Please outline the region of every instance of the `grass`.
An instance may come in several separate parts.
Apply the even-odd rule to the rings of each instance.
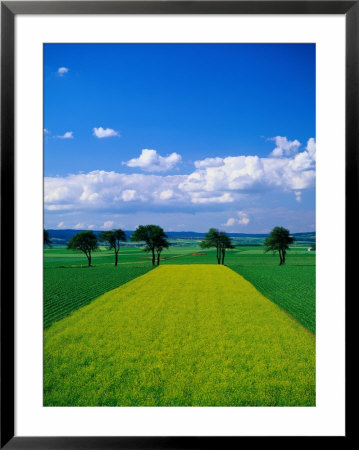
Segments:
[[[315,333],[316,325],[316,302],[315,279],[315,252],[307,252],[306,247],[302,246],[293,246],[287,255],[286,265],[279,267],[279,257],[270,253],[264,254],[262,248],[252,249],[243,247],[240,252],[236,250],[229,254],[227,261],[228,266],[233,270],[240,274],[249,281],[266,297],[278,305],[290,314],[304,326],[313,333]]]
[[[277,306],[263,296],[248,282],[229,268],[215,265],[163,265],[98,298],[91,303],[51,326],[44,334],[44,405],[49,406],[306,406],[315,405],[315,337]]]
[[[53,323],[62,319],[106,292],[120,286],[145,273],[152,269],[151,265],[126,264],[115,267],[112,265],[101,265],[93,267],[63,268],[50,267],[44,269],[44,328],[48,328]]]
[[[264,254],[263,247],[253,247],[247,246],[239,247],[226,253],[225,264],[233,270],[240,274],[255,286],[263,295],[271,300],[290,314],[311,332],[315,334],[316,326],[315,263],[315,252],[307,252],[307,246],[292,246],[288,253],[285,266],[279,266],[279,257],[270,253]],[[177,259],[170,259],[163,264],[191,264],[216,263],[215,249],[200,250],[196,249]]]
[[[266,297],[278,305],[290,314],[311,332],[315,334],[316,324],[315,281],[315,266],[295,266],[289,265],[281,266],[249,266],[231,265],[230,267],[240,274],[250,282]]]
[[[44,254],[44,324],[45,328],[60,320],[104,293],[121,285],[151,270],[151,256],[137,247],[122,247],[119,254],[119,266],[115,269],[113,252],[103,248],[93,254],[93,267],[88,270],[86,257],[81,252],[74,252],[61,248],[45,249]],[[277,255],[263,254],[263,247],[253,246],[242,246],[227,252],[225,262],[228,266],[251,282],[260,292],[289,313],[304,326],[315,334],[315,252],[306,252],[306,246],[294,245],[288,253],[286,265],[279,268]],[[161,264],[216,264],[215,249],[203,250],[195,243],[172,246],[169,250],[163,250]]]
[[[145,273],[152,269],[151,256],[138,247],[122,247],[119,254],[119,265],[114,267],[114,253],[103,247],[93,253],[92,268],[87,267],[87,260],[84,254],[57,247],[44,250],[44,329],[48,328],[53,323],[62,319],[106,292],[120,286]],[[166,258],[176,258],[188,252],[184,247],[177,249],[164,257]]]

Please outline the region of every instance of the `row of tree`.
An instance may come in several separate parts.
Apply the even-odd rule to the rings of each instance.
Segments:
[[[99,242],[106,243],[109,247],[109,249],[114,250],[115,258],[115,266],[118,266],[118,256],[121,243],[127,240],[125,232],[119,228],[114,230],[101,232],[98,236],[92,231],[82,231],[71,237],[67,244],[67,248],[69,249],[82,251],[86,256],[88,260],[88,266],[91,266],[92,256],[92,252],[98,249]],[[160,256],[163,250],[169,247],[168,237],[160,226],[154,225],[140,225],[130,237],[131,241],[137,242],[141,241],[145,243],[144,251],[152,252],[152,265],[155,265],[157,256],[157,265],[160,265]],[[45,240],[45,235],[43,240],[48,244]]]
[[[92,257],[92,252],[98,249],[99,241],[107,244],[109,248],[114,250],[115,258],[115,266],[118,266],[118,256],[121,243],[127,240],[125,232],[119,228],[115,230],[101,232],[98,237],[93,231],[88,230],[80,232],[71,237],[67,244],[67,248],[69,249],[82,251],[86,256],[88,261],[88,266],[91,267]],[[169,247],[168,237],[160,226],[156,225],[140,225],[130,237],[131,241],[140,242],[145,242],[144,251],[151,252],[152,256],[152,265],[160,264],[160,256],[163,250]],[[265,252],[273,251],[273,253],[278,252],[280,259],[280,265],[285,265],[286,252],[294,241],[288,230],[282,227],[275,227],[270,234],[264,241]],[[218,264],[224,264],[226,250],[235,248],[229,236],[224,232],[211,227],[200,244],[201,248],[216,248],[216,256]],[[51,241],[48,231],[44,229],[44,245],[51,246]]]

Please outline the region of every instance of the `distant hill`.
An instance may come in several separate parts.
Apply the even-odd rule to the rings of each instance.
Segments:
[[[270,234],[257,234],[235,233],[227,233],[230,237],[234,238],[235,244],[240,245],[262,245],[265,238]],[[74,234],[84,230],[65,229],[59,230],[48,229],[49,235],[54,245],[64,246]],[[202,240],[206,233],[202,233],[189,231],[179,232],[166,232],[170,240],[182,239],[189,240]],[[304,233],[293,233],[292,235],[297,243],[310,244],[315,242],[316,232],[306,232]],[[125,230],[128,241],[133,231]],[[96,235],[97,235],[102,231],[98,230],[93,230]]]

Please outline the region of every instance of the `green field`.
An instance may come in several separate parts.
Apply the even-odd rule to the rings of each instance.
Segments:
[[[44,328],[49,327],[52,323],[62,319],[76,310],[89,303],[97,297],[147,272],[153,268],[149,265],[143,265],[127,264],[116,268],[112,265],[105,265],[89,268],[46,268],[44,274]]]
[[[87,304],[100,295],[123,284],[152,269],[150,255],[137,247],[124,247],[120,250],[118,267],[113,267],[114,253],[104,249],[93,253],[93,267],[88,269],[86,259],[83,254],[61,248],[45,249],[44,254],[44,324],[45,328]],[[225,263],[229,267],[243,276],[249,281],[264,295],[290,314],[311,332],[315,333],[315,252],[307,252],[306,246],[293,246],[288,253],[286,265],[281,267],[278,264],[278,255],[264,254],[263,247],[241,246],[227,252]],[[176,244],[162,254],[161,264],[216,264],[215,251],[211,249],[203,251],[196,242],[178,240]]]
[[[94,267],[87,267],[87,261],[82,253],[70,251],[63,248],[44,249],[44,328],[48,328],[53,323],[62,319],[106,292],[120,286],[152,269],[149,255],[143,252],[140,248],[128,247],[122,249],[119,258],[119,265],[115,268],[113,252],[103,249],[93,253],[93,261]],[[176,255],[182,255],[180,250]]]
[[[167,265],[159,267],[100,297],[47,329],[44,336],[44,404],[48,406],[98,406],[102,405],[141,406],[264,406],[315,405],[315,337],[276,305],[264,297],[248,282],[229,268],[215,265]],[[74,272],[80,269],[62,269]]]

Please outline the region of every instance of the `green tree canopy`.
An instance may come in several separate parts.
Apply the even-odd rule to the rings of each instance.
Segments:
[[[160,255],[163,249],[168,249],[169,245],[169,244],[166,238],[167,238],[166,234],[165,236],[160,236],[156,241],[156,245],[157,261],[157,265],[160,265]]]
[[[282,227],[274,227],[269,236],[264,240],[264,246],[266,247],[265,252],[273,251],[274,253],[278,251],[280,259],[280,265],[284,265],[286,257],[286,252],[289,248],[289,245],[294,242],[294,238],[290,234],[289,230]]]
[[[122,242],[126,241],[126,235],[124,231],[120,229],[115,229],[117,230],[105,231],[101,232],[99,236],[101,241],[106,242],[109,244],[109,249],[114,249],[115,253],[115,266],[119,265],[118,264],[118,255],[120,248],[120,242]]]
[[[226,249],[230,249],[234,248],[231,241],[230,237],[224,232],[214,228],[210,228],[206,234],[203,241],[200,242],[201,248],[208,248],[215,247],[217,251],[216,254],[218,264],[224,264],[225,255]]]
[[[226,249],[233,249],[234,247],[230,238],[225,232],[220,232],[219,235],[220,246],[221,252],[221,260],[222,266],[224,263]]]
[[[50,237],[49,234],[48,230],[44,229],[44,233],[43,238],[44,245],[47,245],[48,247],[52,247],[52,242]]]
[[[83,231],[76,234],[68,241],[67,245],[67,249],[78,250],[84,252],[88,260],[88,266],[91,267],[91,253],[98,248],[98,239],[94,232],[89,230],[90,231]]]
[[[168,248],[169,245],[167,240],[167,236],[164,231],[160,226],[156,225],[140,225],[134,232],[131,236],[131,241],[144,241],[146,244],[145,251],[151,251],[152,255],[152,265],[155,265],[155,252],[157,252],[157,263],[159,264],[160,253],[164,248]]]

